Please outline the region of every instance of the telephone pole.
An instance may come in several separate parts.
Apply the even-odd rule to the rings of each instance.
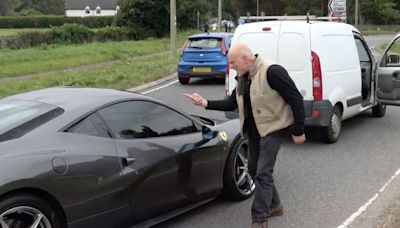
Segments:
[[[218,31],[220,31],[221,22],[222,18],[222,0],[218,0],[218,27],[217,25]]]
[[[358,20],[359,18],[358,17],[359,11],[358,7],[359,8],[358,0],[355,0],[355,26],[358,26]]]
[[[170,0],[170,32],[171,50],[171,56],[174,60],[176,57],[176,0]]]

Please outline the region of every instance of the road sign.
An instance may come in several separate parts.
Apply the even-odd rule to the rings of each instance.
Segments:
[[[342,13],[346,12],[346,0],[330,0],[328,4],[328,8],[331,14],[332,13]]]

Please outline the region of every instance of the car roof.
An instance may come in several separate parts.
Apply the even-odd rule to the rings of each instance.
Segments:
[[[67,111],[70,110],[77,110],[81,109],[87,111],[103,105],[109,103],[120,100],[137,99],[141,99],[154,100],[150,98],[139,94],[130,92],[113,89],[95,88],[87,88],[65,87],[54,87],[45,89],[37,90],[3,98],[3,100],[19,100],[34,101],[48,104],[59,107]]]
[[[189,36],[189,40],[191,38],[220,38],[229,37],[233,35],[233,33],[227,33],[222,32],[218,33],[202,33]]]

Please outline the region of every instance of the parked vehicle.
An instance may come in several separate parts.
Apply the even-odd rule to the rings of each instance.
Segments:
[[[227,55],[231,42],[232,33],[204,33],[190,36],[183,46],[180,56],[177,69],[179,82],[182,84],[188,84],[191,77],[206,78],[224,78],[227,71]]]
[[[400,97],[400,78],[398,61],[399,57],[398,47],[400,42],[397,37],[388,48],[377,66],[373,56],[362,35],[356,28],[348,24],[331,22],[281,21],[269,21],[244,24],[237,28],[232,39],[232,43],[243,42],[249,45],[253,53],[276,62],[285,67],[303,96],[306,115],[306,125],[321,127],[323,139],[329,143],[336,142],[340,135],[343,120],[350,118],[368,109],[372,109],[374,116],[381,117],[385,114],[386,105],[398,105]],[[236,85],[235,75],[236,71],[230,70],[226,80],[226,94],[230,95]],[[227,112],[227,117],[236,117],[237,113]]]
[[[2,228],[13,228],[28,227],[47,228],[128,227],[135,223],[139,227],[147,227],[202,204],[218,196],[222,191],[232,199],[239,200],[249,197],[254,192],[254,185],[247,171],[247,142],[240,137],[238,120],[218,123],[203,117],[190,116],[151,98],[139,94],[109,89],[71,88],[50,88],[12,96],[0,100],[0,224]]]

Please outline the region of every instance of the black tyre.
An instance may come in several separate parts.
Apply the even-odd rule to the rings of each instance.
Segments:
[[[178,77],[179,81],[182,85],[185,85],[189,83],[190,78],[189,77],[185,78],[182,77]]]
[[[255,189],[255,185],[249,172],[248,171],[248,160],[249,156],[247,140],[240,138],[234,145],[232,148],[227,161],[224,172],[224,187],[223,191],[224,195],[231,199],[236,200],[242,200],[247,198],[251,196]]]
[[[386,105],[380,103],[379,102],[376,106],[372,107],[372,112],[374,117],[383,117],[385,115],[386,111]]]
[[[29,195],[13,195],[8,197],[0,199],[0,227],[5,228],[28,228],[32,227],[43,228],[58,228],[62,227],[59,218],[56,213],[47,202],[37,197]]]
[[[335,143],[339,138],[341,132],[342,124],[342,111],[340,107],[336,105],[333,110],[332,113],[329,124],[329,126],[325,127],[322,128],[322,133],[323,141],[327,143]]]

